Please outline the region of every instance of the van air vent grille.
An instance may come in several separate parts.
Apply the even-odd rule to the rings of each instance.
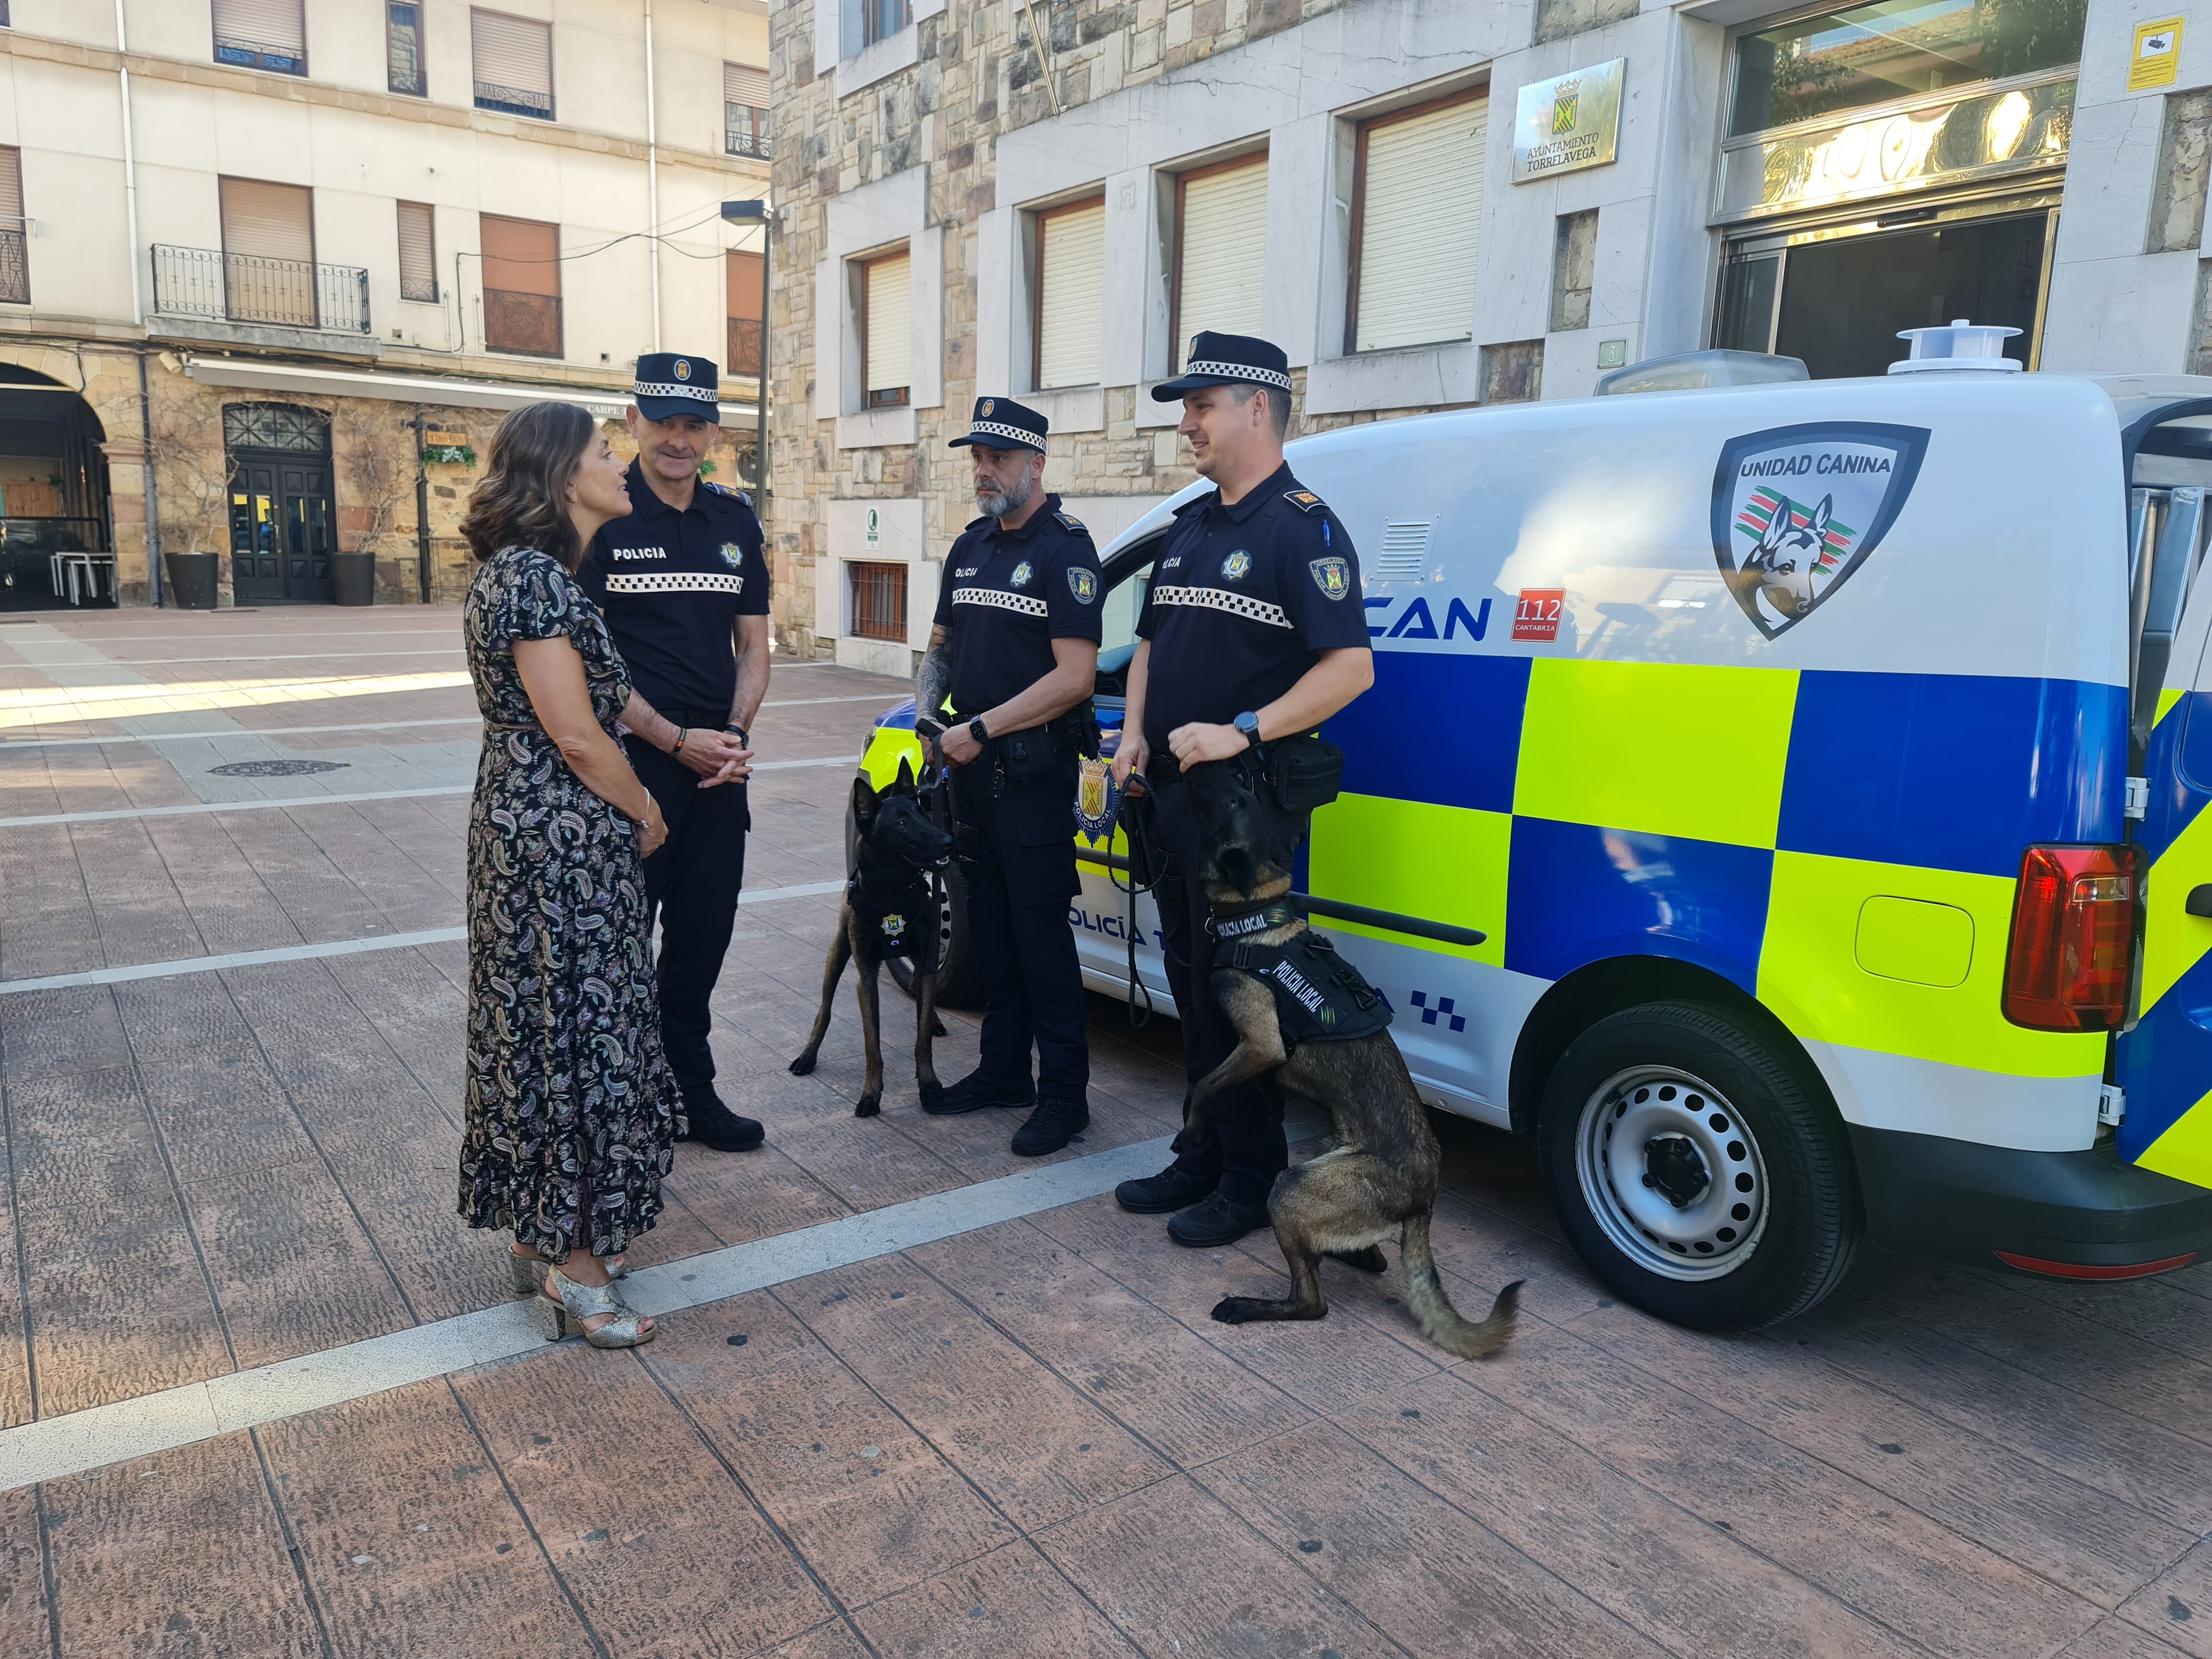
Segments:
[[[1379,580],[1419,580],[1425,575],[1432,521],[1386,522],[1380,553],[1370,574]]]

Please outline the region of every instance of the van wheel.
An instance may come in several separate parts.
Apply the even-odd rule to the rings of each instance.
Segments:
[[[943,1006],[971,1009],[980,1005],[982,991],[981,969],[969,941],[965,909],[964,885],[957,863],[948,867],[945,876],[945,903],[939,919],[939,968],[936,1001]],[[892,957],[884,963],[889,975],[902,993],[913,996],[915,973],[909,959]],[[855,867],[859,836],[857,821],[848,804],[845,828],[846,861],[848,871]]]
[[[1547,1189],[1572,1243],[1601,1278],[1626,1301],[1677,1324],[1707,1329],[1749,1329],[1785,1320],[1814,1307],[1843,1280],[1862,1233],[1858,1194],[1841,1127],[1802,1057],[1784,1054],[1718,1007],[1664,1002],[1631,1008],[1599,1021],[1571,1044],[1547,1080],[1539,1123],[1540,1160]]]

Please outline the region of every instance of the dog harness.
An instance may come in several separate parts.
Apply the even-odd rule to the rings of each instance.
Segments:
[[[1281,1034],[1286,1046],[1305,1042],[1345,1041],[1371,1036],[1388,1029],[1393,1012],[1386,998],[1367,982],[1356,968],[1338,955],[1329,938],[1309,929],[1280,945],[1243,941],[1223,945],[1213,955],[1213,967],[1247,973],[1264,982],[1274,995]],[[1234,919],[1216,927],[1217,934],[1238,924]],[[1273,915],[1279,907],[1257,915]],[[1244,931],[1261,931],[1248,925]]]
[[[937,931],[934,926],[936,913],[928,872],[916,870],[908,882],[887,901],[868,895],[857,872],[848,878],[845,897],[863,934],[879,939],[882,956],[910,958],[921,971],[933,971]]]

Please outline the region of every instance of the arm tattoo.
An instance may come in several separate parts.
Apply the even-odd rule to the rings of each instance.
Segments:
[[[928,647],[918,672],[916,698],[918,712],[933,719],[940,716],[949,690],[953,665],[952,630],[941,625],[933,628]]]

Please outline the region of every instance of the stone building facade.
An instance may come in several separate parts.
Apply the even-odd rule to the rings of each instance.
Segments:
[[[1965,314],[2021,328],[2014,349],[2031,368],[2080,372],[2197,373],[2212,330],[2203,240],[2212,7],[2061,0],[1928,7],[1902,35],[1869,9],[1729,0],[778,0],[770,21],[779,217],[772,308],[777,625],[785,649],[903,672],[926,637],[942,553],[970,515],[963,453],[945,449],[978,395],[1007,394],[1042,407],[1054,421],[1048,480],[1104,540],[1194,479],[1170,407],[1153,404],[1147,386],[1167,374],[1206,306],[1285,345],[1294,369],[1300,431],[1492,402],[1589,395],[1608,369],[1713,345],[1800,357],[1814,375],[1877,373],[1905,350],[1895,331]],[[1042,240],[1054,216],[1087,202],[1097,211],[1095,379],[1046,373]],[[1189,276],[1186,204],[1222,200],[1203,180],[1265,167],[1243,292]],[[869,382],[871,283],[901,270],[907,383],[891,396]],[[1434,115],[1436,143],[1400,142]],[[1382,293],[1397,312],[1370,325]]]

